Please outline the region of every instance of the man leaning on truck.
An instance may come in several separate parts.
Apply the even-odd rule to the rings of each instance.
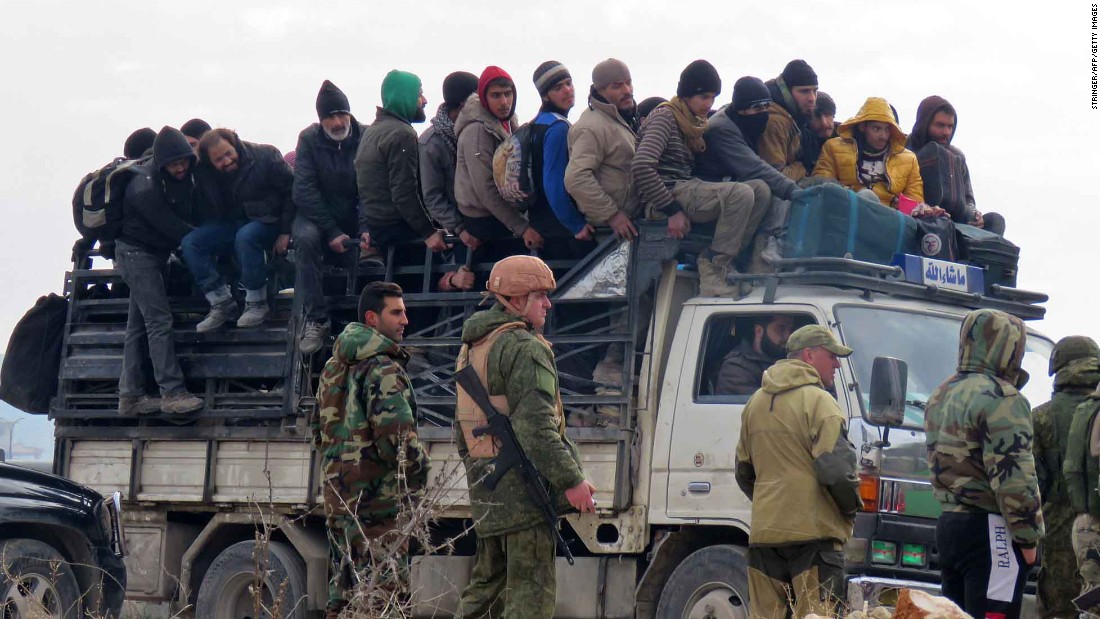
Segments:
[[[833,387],[835,370],[839,368],[838,357],[846,357],[854,351],[840,344],[826,327],[809,324],[792,333],[787,344],[788,357],[764,371],[763,386],[752,396],[743,412],[737,454],[736,479],[741,490],[753,501],[748,553],[750,614],[753,619],[785,619],[791,606],[797,618],[813,612],[830,617],[838,600],[843,599],[844,572],[843,544],[852,536],[854,517],[860,506],[855,451],[846,434],[847,419],[828,389]]]

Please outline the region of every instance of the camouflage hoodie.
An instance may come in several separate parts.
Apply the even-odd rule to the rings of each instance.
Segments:
[[[928,458],[935,495],[946,511],[995,513],[1004,516],[1014,541],[1024,548],[1034,547],[1044,532],[1032,447],[1033,435],[1029,403],[1017,389],[1027,383],[1028,374],[1021,368],[1027,333],[1020,319],[995,310],[982,309],[968,314],[961,327],[958,371],[935,390],[926,407],[925,424]]]
[[[561,509],[569,504],[564,499],[564,491],[579,484],[585,479],[576,447],[565,435],[563,421],[558,405],[558,377],[553,354],[549,347],[531,332],[523,329],[513,329],[502,334],[493,345],[488,358],[488,391],[490,395],[505,395],[510,409],[509,417],[521,446],[543,478],[549,483],[551,494]],[[455,425],[455,439],[465,464],[470,492],[471,509],[478,535],[484,537],[519,531],[543,523],[543,517],[527,494],[517,474],[513,470],[504,476],[492,493],[478,483],[485,475],[493,460],[469,458],[461,430]],[[519,320],[497,303],[493,308],[476,313],[464,324],[462,343],[473,343],[489,334],[501,325]]]
[[[1033,410],[1035,439],[1034,454],[1041,495],[1047,505],[1057,504],[1068,505],[1069,501],[1062,472],[1070,434],[1070,429],[1076,408],[1087,398],[1100,381],[1100,362],[1095,358],[1081,358],[1070,362],[1056,373],[1052,399]]]
[[[426,484],[429,460],[416,435],[416,403],[409,379],[403,368],[409,357],[398,345],[375,330],[361,323],[350,323],[336,340],[332,356],[323,369],[318,389],[318,412],[313,425],[313,443],[323,456],[324,486],[327,513],[332,513],[341,499],[350,505],[357,500],[356,514],[375,521],[396,517],[400,499],[409,494],[418,494]]]

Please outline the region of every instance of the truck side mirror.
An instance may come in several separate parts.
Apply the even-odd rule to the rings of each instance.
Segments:
[[[869,399],[868,419],[874,424],[886,426],[899,426],[903,423],[906,404],[907,380],[907,365],[905,361],[890,357],[876,357],[873,362]]]

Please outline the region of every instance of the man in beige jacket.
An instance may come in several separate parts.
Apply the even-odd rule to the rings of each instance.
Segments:
[[[837,357],[846,357],[854,351],[840,344],[826,327],[810,324],[792,333],[787,343],[788,357],[765,370],[762,388],[752,396],[742,414],[740,438],[737,448],[736,482],[753,503],[748,555],[750,614],[751,619],[784,619],[792,609],[796,618],[812,612],[831,617],[837,601],[843,598],[844,574],[843,545],[852,535],[854,518],[861,505],[855,468],[857,455],[846,434],[847,419],[828,389],[833,388],[835,370],[840,367]]]

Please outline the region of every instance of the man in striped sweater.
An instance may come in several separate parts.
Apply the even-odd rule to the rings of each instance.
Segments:
[[[752,242],[754,233],[767,212],[771,199],[771,191],[763,181],[751,180],[743,183],[729,182],[706,182],[691,176],[696,154],[706,149],[703,134],[707,128],[707,117],[721,88],[721,80],[715,68],[706,60],[695,60],[682,72],[677,89],[677,96],[653,110],[642,125],[640,139],[630,170],[649,219],[667,219],[669,236],[680,240],[690,232],[692,223],[716,223],[711,247],[698,257],[700,294],[704,296],[741,296],[741,286],[728,284],[727,277],[738,273],[732,263],[741,251]]]

